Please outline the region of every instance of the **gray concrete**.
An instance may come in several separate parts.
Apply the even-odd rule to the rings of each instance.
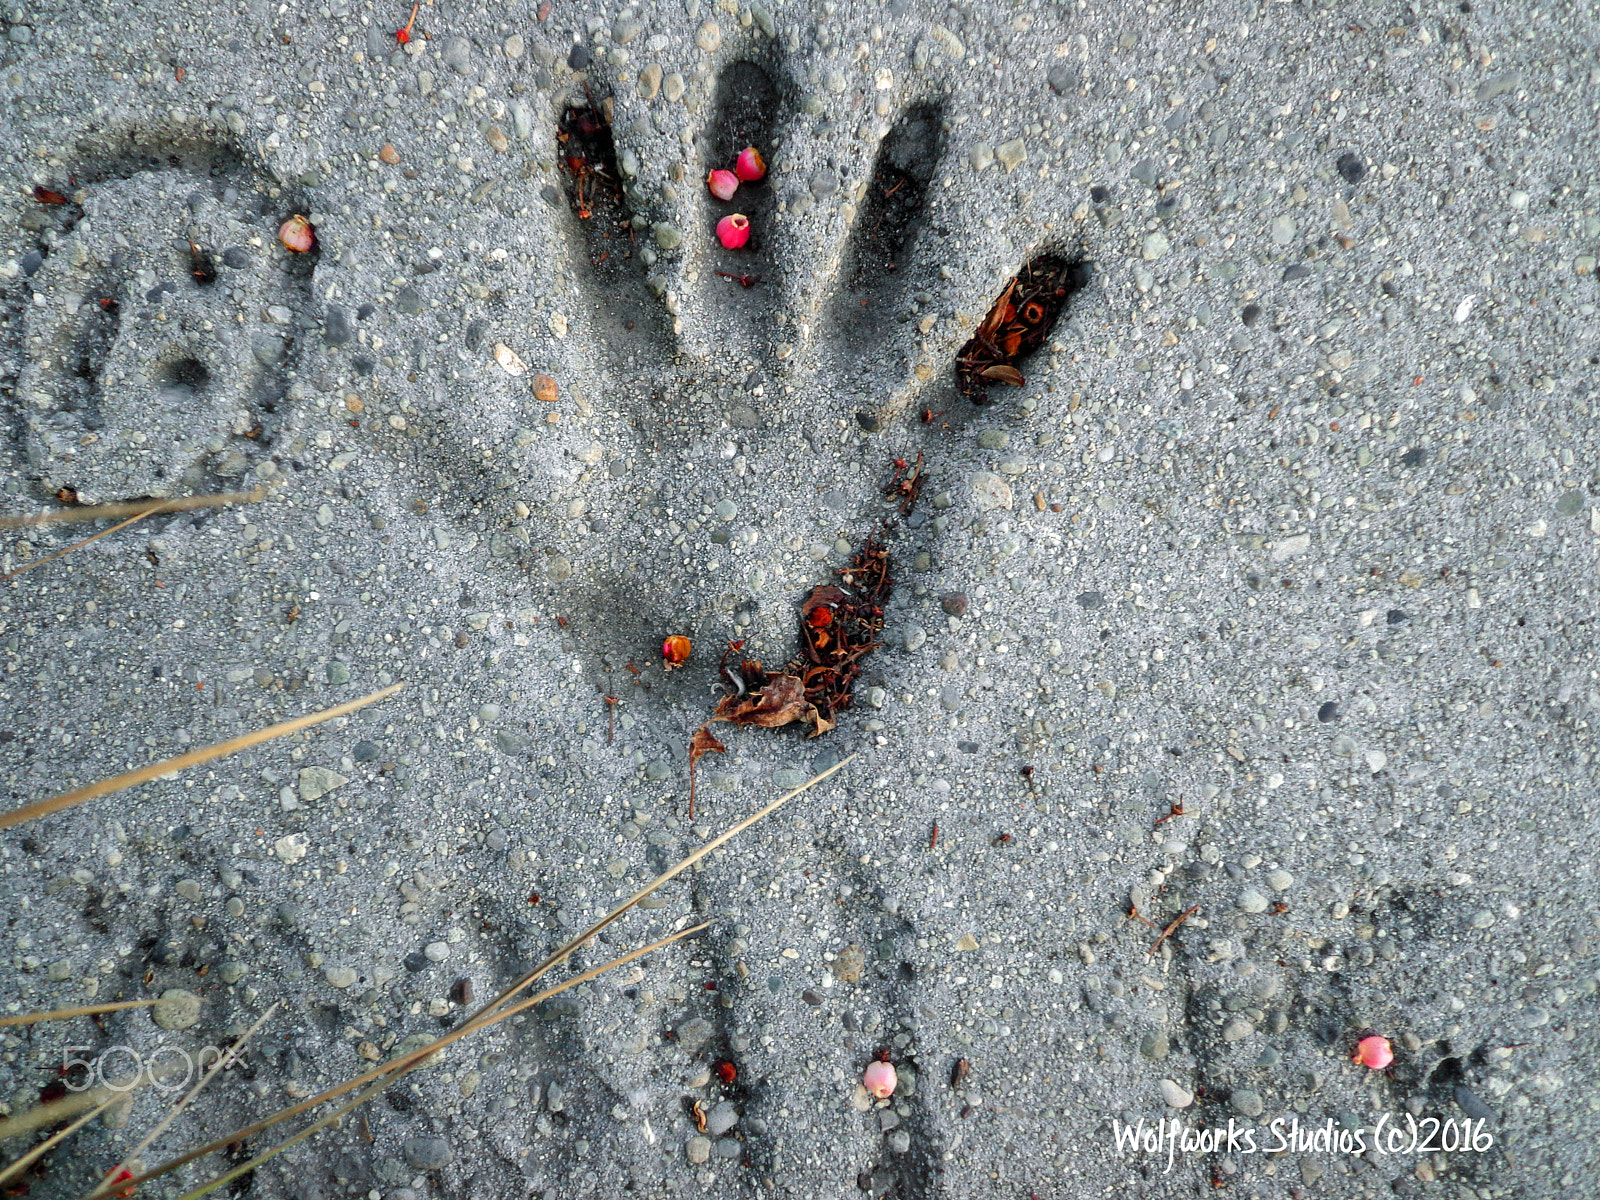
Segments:
[[[260,505],[150,519],[3,585],[0,770],[14,805],[403,680],[402,694],[343,722],[3,833],[7,1011],[176,992],[161,1009],[6,1034],[0,1097],[24,1109],[68,1046],[197,1049],[282,1004],[249,1053],[146,1157],[155,1160],[435,1036],[542,954],[699,841],[848,751],[860,757],[612,930],[585,966],[700,918],[708,932],[461,1046],[347,1123],[259,1171],[249,1196],[1203,1196],[1438,1196],[1575,1196],[1596,1185],[1596,653],[1600,22],[1582,5],[989,5],[677,2],[616,12],[493,0],[429,4],[401,50],[402,3],[131,5],[42,0],[3,9],[4,489],[9,513],[37,512],[68,486],[87,501],[265,486]],[[728,728],[687,821],[687,740],[714,704],[724,642],[775,665],[793,653],[795,604],[886,519],[890,460],[925,455],[930,483],[911,519],[890,529],[899,587],[858,704],[828,736]],[[1095,264],[1051,342],[982,410],[954,395],[952,358],[1014,272],[1047,249]],[[634,226],[575,215],[556,127],[585,87],[611,110]],[[1433,1116],[1487,1131],[1492,1147],[1438,1155],[1273,1147],[1272,1121],[1370,1128]],[[31,1195],[77,1196],[158,1117],[150,1095],[83,1132]],[[1256,1149],[1118,1154],[1113,1122],[1256,1130]],[[721,206],[702,183],[750,137],[772,172]],[[3,572],[103,526],[5,532]],[[923,190],[911,237],[881,194],[891,168]],[[884,1047],[901,1088],[876,1112],[856,1083]],[[295,211],[317,226],[316,258],[290,258],[275,231]],[[1388,1075],[1349,1062],[1365,1031],[1393,1039]],[[712,229],[731,210],[751,217],[751,247],[726,253]],[[689,664],[663,674],[660,640],[691,636]]]

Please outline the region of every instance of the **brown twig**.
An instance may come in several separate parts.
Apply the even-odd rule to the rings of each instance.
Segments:
[[[8,828],[159,777],[228,755],[350,713],[393,695],[405,685],[398,683],[352,701],[152,764],[4,813],[0,813],[0,829]]]
[[[161,510],[160,506],[139,513],[90,537],[72,544],[53,554],[30,562],[0,577],[1,583],[27,571],[65,556],[73,551],[96,541],[131,525]]]
[[[91,521],[133,515],[146,515],[158,511],[177,512],[236,503],[256,503],[265,497],[265,487],[258,487],[247,493],[229,493],[171,498],[166,500],[153,499],[74,507],[27,516],[0,517],[0,528],[28,527],[66,522]]]
[[[29,1025],[49,1020],[66,1019],[78,1016],[88,1016],[134,1008],[152,1006],[159,1002],[156,998],[109,1003],[14,1015],[0,1018],[0,1027]]]
[[[1165,940],[1197,910],[1199,905],[1195,904],[1177,916],[1162,932],[1154,944],[1147,953],[1149,956],[1153,956]]]

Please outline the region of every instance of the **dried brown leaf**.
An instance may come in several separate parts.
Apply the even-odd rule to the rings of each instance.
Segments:
[[[689,752],[690,791],[689,800],[689,819],[693,821],[695,801],[695,771],[698,760],[707,753],[726,753],[726,748],[709,730],[707,726],[703,726],[692,736]]]
[[[1014,386],[1024,386],[1025,379],[1021,372],[1014,367],[1004,364],[996,364],[990,366],[978,373],[981,378],[1010,384]]]
[[[756,696],[726,697],[718,704],[712,721],[726,721],[739,725],[755,725],[763,727],[779,727],[804,718],[810,706],[805,698],[805,690],[802,681],[793,675],[781,674],[769,677],[766,686]]]

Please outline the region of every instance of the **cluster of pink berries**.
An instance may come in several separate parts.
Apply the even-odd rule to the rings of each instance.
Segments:
[[[741,182],[754,182],[763,178],[767,170],[763,157],[754,146],[744,149],[738,156],[733,170],[717,169],[711,171],[707,179],[708,190],[719,200],[726,202],[732,199]],[[717,225],[716,230],[720,243],[727,249],[739,249],[747,243],[750,233],[749,219],[743,213],[734,213],[722,218]]]

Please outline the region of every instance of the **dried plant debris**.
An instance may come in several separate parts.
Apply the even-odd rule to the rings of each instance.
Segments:
[[[612,103],[610,96],[597,101],[591,95],[587,104],[568,107],[560,120],[557,137],[569,202],[583,229],[590,261],[600,282],[611,285],[621,278],[634,255],[633,215],[625,197],[611,126]]]
[[[694,763],[706,752],[723,752],[724,746],[708,733],[710,724],[719,722],[775,728],[798,722],[810,726],[809,738],[818,736],[835,727],[839,714],[851,705],[853,688],[866,657],[877,647],[884,624],[884,610],[892,589],[888,551],[871,537],[840,573],[841,584],[818,584],[800,606],[801,652],[780,671],[768,671],[759,660],[743,660],[735,672],[724,665],[722,674],[734,691],[720,700],[710,721],[697,732],[690,743],[692,803]],[[733,643],[729,649],[742,649],[742,643]]]
[[[956,362],[957,390],[978,406],[989,403],[986,387],[997,382],[1021,387],[1026,380],[1016,364],[1045,344],[1072,295],[1088,285],[1091,264],[1070,261],[1057,255],[1042,255],[1031,260],[1007,285],[984,320],[958,354]]]
[[[899,458],[893,460],[894,476],[883,491],[887,498],[900,501],[900,516],[908,516],[919,497],[926,480],[924,472],[924,454],[919,450],[914,466]]]

